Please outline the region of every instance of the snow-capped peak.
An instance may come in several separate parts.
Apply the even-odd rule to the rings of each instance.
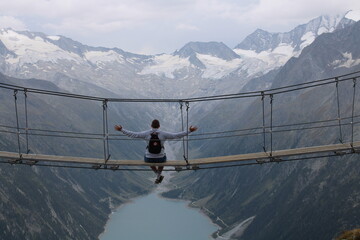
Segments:
[[[327,32],[332,32],[338,28],[340,24],[346,19],[349,19],[350,17],[354,18],[358,15],[355,13],[349,12],[346,14],[331,16],[321,16],[314,19],[305,24],[300,25],[288,32],[282,33],[272,33],[259,29],[245,38],[242,42],[235,47],[235,49],[251,50],[255,51],[259,53],[263,51],[271,51],[276,48],[280,45],[286,44],[290,45],[297,51],[301,51],[305,47],[310,44],[309,38],[315,39],[315,37]],[[351,23],[345,23],[342,27]],[[309,44],[302,44],[306,42]],[[344,15],[350,15],[347,17]]]
[[[360,13],[355,11],[351,11],[347,13],[333,16],[321,16],[314,19],[305,24],[300,25],[289,32],[281,33],[272,33],[259,29],[244,39],[244,41],[237,45],[234,50],[239,55],[248,59],[250,58],[259,62],[259,65],[262,65],[264,69],[270,70],[273,68],[279,67],[288,61],[291,57],[298,56],[304,48],[310,45],[314,41],[316,37],[324,33],[332,32],[339,28],[341,28],[353,23],[353,19],[360,17]]]
[[[15,63],[20,64],[29,63],[33,64],[39,61],[50,62],[55,62],[59,59],[65,59],[71,61],[79,61],[80,57],[76,55],[69,52],[65,51],[56,45],[48,41],[39,35],[33,33],[25,32],[23,33],[17,32],[11,29],[3,29],[0,33],[0,39],[6,48],[10,51],[14,53],[14,55],[9,55],[7,58],[7,62],[14,64]]]
[[[219,58],[229,61],[240,57],[230,48],[223,43],[221,42],[190,42],[187,44],[178,51],[175,52],[174,55],[178,55],[181,57],[185,58],[193,56],[196,54],[200,54],[213,56]]]
[[[352,20],[357,22],[358,21],[360,20],[360,10],[352,10],[348,12],[347,13],[345,16],[345,18]]]
[[[221,42],[191,42],[172,54],[165,54],[149,56],[132,54],[116,48],[90,47],[63,36],[55,36],[29,32],[20,32],[9,29],[0,30],[0,61],[3,72],[8,75],[23,78],[36,78],[47,79],[66,86],[70,83],[67,79],[76,79],[102,87],[112,91],[120,91],[124,94],[142,91],[140,95],[145,96],[149,94],[169,94],[166,96],[190,96],[194,93],[200,91],[205,94],[226,91],[227,88],[234,87],[238,90],[254,77],[262,75],[285,64],[292,56],[298,56],[305,47],[311,44],[318,35],[352,23],[360,16],[359,12],[352,11],[340,16],[330,17],[322,16],[302,25],[287,33],[270,33],[259,29],[249,36],[233,50]],[[352,66],[357,60],[357,56],[351,56],[346,55],[348,60],[344,66]],[[183,91],[177,91],[180,86]],[[161,86],[165,91],[156,86]],[[69,90],[74,89],[69,86]]]

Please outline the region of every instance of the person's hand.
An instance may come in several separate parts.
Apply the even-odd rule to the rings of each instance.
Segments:
[[[122,130],[122,126],[120,125],[115,125],[115,128],[114,126],[115,130],[120,131]]]
[[[189,129],[190,132],[193,132],[197,130],[198,128],[195,126],[190,126]]]

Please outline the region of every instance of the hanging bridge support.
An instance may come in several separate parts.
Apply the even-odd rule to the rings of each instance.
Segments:
[[[189,111],[190,105],[189,107],[189,102],[185,102],[186,108],[186,130],[188,133],[189,129]],[[189,165],[189,161],[188,163],[189,157],[189,136],[187,132],[186,139],[186,161],[187,165]]]
[[[18,150],[19,157],[20,161],[22,157],[21,150],[20,133],[19,118],[18,111],[17,100],[17,96],[18,90],[14,90],[14,95],[13,93],[14,98],[15,108],[16,124],[17,134]]]
[[[273,94],[270,94],[270,157],[272,157],[273,151]]]
[[[179,101],[180,106],[181,118],[181,130],[184,131],[184,123],[183,108],[183,102],[181,101]],[[186,151],[185,138],[182,139],[183,151],[183,157],[184,161],[188,164],[188,161],[186,155]]]
[[[265,105],[264,101],[265,97],[263,90],[261,93],[262,109],[262,122],[263,126],[262,124],[263,134],[263,150],[264,152],[268,151],[266,149],[266,135],[265,118]]]
[[[343,143],[343,137],[342,133],[341,118],[340,108],[339,91],[339,80],[336,76],[335,80],[336,84],[336,88],[337,104],[338,121],[339,129],[339,139],[340,143]]]
[[[356,91],[356,87],[357,79],[355,78],[353,78],[353,95],[352,108],[351,125],[351,146],[353,146],[354,140],[354,120],[355,104]]]
[[[269,94],[270,113],[270,126],[267,128],[269,128],[270,138],[270,150],[269,154],[271,158],[272,157],[273,149],[273,108],[274,98],[274,94]],[[265,98],[266,96],[264,92],[261,92],[262,110],[262,126],[263,132],[262,130],[263,142],[263,150],[266,154],[267,153],[266,140],[266,133],[267,135],[266,129],[265,110]]]
[[[30,152],[29,145],[29,135],[28,118],[28,114],[27,99],[28,95],[27,97],[27,90],[25,87],[24,92],[24,96],[25,112],[25,126],[26,142],[26,153],[28,154]]]
[[[13,163],[29,163],[30,166],[37,161],[55,162],[81,164],[92,164],[98,168],[111,168],[118,169],[120,165],[135,166],[150,166],[153,164],[147,164],[142,161],[110,160],[110,151],[109,140],[117,140],[109,136],[108,115],[108,102],[165,102],[180,103],[182,123],[182,130],[189,129],[189,102],[217,101],[222,100],[261,97],[262,105],[262,128],[260,123],[257,128],[226,131],[228,133],[234,133],[234,135],[194,139],[186,135],[183,140],[184,160],[180,161],[169,161],[163,164],[155,164],[157,165],[181,167],[185,166],[187,170],[196,169],[201,165],[212,164],[217,164],[242,161],[263,160],[266,162],[272,161],[276,161],[282,157],[301,155],[313,154],[324,153],[340,153],[345,151],[345,155],[349,149],[354,153],[360,153],[360,142],[355,141],[357,118],[355,105],[356,103],[356,94],[357,80],[360,76],[359,71],[332,78],[324,79],[265,90],[261,91],[194,98],[178,99],[111,99],[44,90],[40,89],[28,88],[4,83],[0,83],[0,88],[12,90],[15,103],[15,110],[16,126],[10,126],[0,125],[0,131],[17,135],[17,153],[0,152],[0,157],[15,159]],[[40,129],[29,129],[28,116],[28,93],[35,94],[44,94],[50,96],[56,96],[95,101],[102,105],[103,133],[82,133],[59,131]],[[313,88],[326,85],[331,86],[336,83],[336,99],[331,109],[337,112],[337,118],[301,123],[286,124],[282,126],[274,126],[274,96],[283,93]],[[104,157],[99,159],[56,156],[29,154],[29,135],[92,139],[102,140]],[[261,135],[261,127],[262,133],[263,148],[264,152],[238,155],[196,159],[189,160],[189,141],[198,140],[251,135]],[[274,133],[289,131],[293,131],[292,126],[303,126],[305,125],[311,127],[300,127],[294,130],[304,130],[309,129],[335,127],[335,130],[339,129],[339,140],[341,144],[307,147],[294,149],[274,150]],[[348,99],[343,102],[343,98],[340,98],[339,83],[347,81],[353,81],[353,87],[352,106],[348,104],[345,111],[341,111],[340,99],[343,106],[352,100]],[[24,91],[25,111],[25,128],[22,127],[22,114],[19,115],[18,102],[18,91]],[[313,126],[312,124],[326,123],[324,122],[335,122],[335,125],[329,125]],[[343,129],[345,125],[351,125],[351,135]],[[240,132],[245,131],[255,131],[245,134],[235,135],[235,132]],[[225,132],[218,132],[216,133],[204,133],[199,135],[221,134]],[[184,119],[183,104],[186,108],[186,120]],[[265,102],[269,95],[270,106]],[[27,135],[25,140],[21,138],[21,134]],[[2,130],[4,128],[14,129],[12,131]],[[351,141],[345,144],[344,141],[351,138]],[[51,133],[65,133],[61,135],[56,135]],[[288,127],[285,129],[276,130],[281,127]],[[37,133],[37,131],[42,131],[47,133]],[[25,149],[25,141],[26,139],[26,152]]]
[[[103,141],[104,155],[104,159],[106,165],[107,163],[111,156],[109,152],[109,138],[108,119],[108,104],[107,106],[108,100],[106,99],[104,100],[103,101],[103,106],[102,104],[103,110]]]

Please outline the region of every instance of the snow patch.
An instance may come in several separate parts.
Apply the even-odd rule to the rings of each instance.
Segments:
[[[46,61],[56,63],[58,59],[63,59],[77,62],[81,61],[80,57],[73,53],[65,51],[59,47],[51,43],[46,41],[42,37],[29,38],[28,36],[20,34],[14,31],[9,29],[0,33],[0,39],[6,47],[8,49],[16,54],[16,57],[12,56],[8,56],[6,61],[11,64],[22,64],[29,63],[33,64],[39,61]]]
[[[252,50],[238,49],[233,49],[233,51],[237,54],[242,57],[257,58],[259,55],[260,54]]]
[[[202,76],[202,77],[207,78],[215,79],[219,79],[227,75],[235,70],[240,67],[243,60],[240,58],[229,61],[209,55],[206,55],[197,53],[197,57],[206,67],[206,68]]]
[[[302,36],[301,40],[303,41],[300,46],[301,50],[302,49],[309,45],[314,41],[316,37],[314,33],[310,31],[306,33]]]
[[[165,76],[168,78],[175,78],[174,74],[173,73],[177,71],[190,66],[191,64],[188,58],[180,58],[179,56],[175,56],[166,54],[162,54],[162,55],[155,56],[153,59],[153,65],[149,65],[144,68],[139,74],[143,75],[150,74],[154,74],[160,76]]]
[[[318,30],[317,35],[320,35],[324,33],[331,32],[335,29],[331,28],[330,30],[327,28],[323,26],[321,26]]]
[[[344,58],[343,60],[335,60],[331,65],[335,67],[335,68],[339,68],[343,67],[350,68],[352,67],[360,64],[360,59],[353,59],[352,54],[347,52],[342,54]]]
[[[58,41],[60,38],[60,36],[47,36],[48,39],[50,39],[54,41]]]
[[[97,64],[95,63],[106,62],[114,62],[125,63],[125,61],[122,55],[119,54],[112,50],[104,52],[102,51],[89,51],[84,54],[86,59],[91,62]]]
[[[359,21],[360,19],[360,10],[352,10],[354,11],[349,11],[345,16],[345,18],[355,21]]]
[[[255,73],[260,71],[265,72],[279,67],[285,64],[291,57],[295,56],[299,53],[289,44],[282,43],[279,46],[272,50],[263,51],[259,53],[251,50],[238,49],[234,49],[235,52],[244,59],[244,63],[250,74]]]
[[[272,53],[277,54],[279,54],[287,56],[292,56],[294,52],[294,48],[291,45],[282,43],[283,44],[279,44],[279,46],[275,48],[272,52]]]

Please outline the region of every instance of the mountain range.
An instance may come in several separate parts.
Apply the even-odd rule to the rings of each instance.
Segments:
[[[338,157],[325,157],[306,161],[298,161],[258,166],[237,167],[197,172],[193,174],[180,176],[174,179],[175,188],[164,196],[190,200],[194,206],[204,209],[224,229],[213,236],[217,239],[332,239],[344,230],[358,227],[360,185],[356,183],[360,178],[354,169],[358,168],[358,155]],[[295,58],[290,60],[276,72],[269,75],[270,88],[276,88],[339,75],[360,70],[359,57],[360,21],[347,27],[323,34],[318,37]],[[336,84],[329,86],[281,94],[274,96],[273,123],[278,126],[300,122],[304,123],[314,120],[337,119],[337,93],[341,98],[340,104],[342,117],[351,116],[352,94],[360,88],[351,81],[339,85],[337,90]],[[262,114],[260,97],[247,103],[246,107],[239,109],[241,98],[237,103],[222,102],[214,111],[207,114],[201,122],[205,125],[228,127],[225,129],[246,129],[261,126]],[[276,150],[310,146],[318,144],[328,144],[339,143],[339,128],[334,126],[321,129],[299,130],[295,128],[289,132],[280,131],[273,136],[273,146]],[[262,138],[258,136],[243,136],[197,143],[192,143],[193,148],[200,149],[198,156],[214,156],[258,152],[262,151]],[[344,142],[350,142],[351,130],[345,126],[342,133]],[[355,124],[355,139],[359,139],[359,126]],[[270,120],[269,106],[265,112],[267,125]],[[355,105],[354,112],[360,112],[360,107]],[[269,149],[269,137],[265,148]],[[355,99],[356,104],[359,98],[358,94]],[[231,118],[237,120],[227,121]]]
[[[48,36],[44,34],[25,31],[21,32],[3,28],[0,32],[0,69],[2,73],[13,77],[46,79],[67,90],[71,91],[82,88],[72,85],[78,82],[95,85],[129,98],[135,91],[137,96],[150,97],[149,93],[154,94],[159,97],[187,97],[228,92],[228,90],[239,91],[252,78],[260,76],[281,66],[293,56],[298,56],[303,49],[314,41],[316,37],[323,33],[330,32],[348,25],[354,22],[358,16],[354,10],[345,14],[332,17],[328,16],[321,16],[286,33],[270,33],[263,30],[257,30],[232,49],[222,43],[212,42],[191,42],[172,54],[162,54],[151,56],[134,54],[115,48],[90,47],[62,36]],[[176,91],[172,87],[174,83],[179,86],[180,92]],[[161,84],[163,88],[156,87]],[[142,91],[143,88],[150,91]]]
[[[359,12],[351,11],[337,16],[321,16],[286,33],[271,33],[258,29],[233,48],[218,42],[190,42],[172,54],[144,55],[130,53],[117,48],[90,47],[63,36],[51,36],[41,33],[4,29],[0,30],[0,71],[7,76],[1,76],[2,82],[53,89],[89,95],[124,98],[181,98],[205,96],[282,86],[337,75],[358,69],[360,64],[359,43]],[[358,180],[356,176],[357,163],[352,157],[345,166],[325,160],[314,163],[272,166],[264,168],[217,170],[180,175],[176,179],[176,187],[165,196],[191,200],[193,205],[210,211],[212,219],[224,228],[217,235],[224,235],[246,221],[248,227],[228,237],[238,239],[291,239],[315,238],[329,239],[343,228],[357,225],[356,218],[359,189],[352,184]],[[60,216],[59,211],[73,204],[95,207],[81,213],[89,217],[96,213],[97,204],[102,203],[101,215],[94,221],[84,221],[91,229],[99,220],[104,226],[110,208],[104,199],[120,199],[114,204],[121,204],[130,197],[146,193],[149,186],[144,176],[121,175],[130,185],[123,191],[121,185],[111,190],[117,181],[111,176],[80,173],[51,169],[43,171],[35,167],[30,170],[22,169],[16,174],[7,171],[1,188],[2,200],[10,210],[3,214],[1,227],[10,239],[29,239],[41,235],[41,227],[31,222],[53,221],[62,227],[46,233],[49,239],[56,239],[57,231],[68,239],[74,236],[83,239],[96,239],[94,235],[90,236],[82,229],[65,229],[70,223],[82,221],[81,216]],[[67,101],[36,98],[30,107],[40,115],[34,116],[31,122],[39,125],[69,127],[75,130],[101,129],[101,115],[88,113],[97,112],[101,114],[101,105],[82,103],[74,105]],[[201,126],[199,131],[216,131],[247,126],[259,117],[251,100],[239,103],[200,103],[190,107],[191,120]],[[135,130],[143,129],[153,116],[164,120],[164,127],[179,129],[180,119],[178,107],[171,104],[151,105],[138,105],[127,104],[111,106],[110,126],[122,121]],[[210,156],[234,154],[244,150],[252,151],[256,145],[252,140],[233,141],[228,139],[224,141],[193,143],[191,148],[193,156]],[[34,150],[60,154],[71,151],[79,155],[95,155],[98,145],[89,142],[85,147],[80,142],[72,141],[61,142],[62,149],[56,147],[57,142],[48,141],[43,147],[39,139]],[[115,157],[139,158],[142,154],[141,145],[131,143],[132,151],[124,155],[127,145],[112,145]],[[25,226],[33,235],[15,233],[22,226],[15,224],[18,219],[32,211],[52,213],[41,219],[40,215],[26,222]],[[321,110],[312,105],[310,112],[328,114],[323,109],[333,112],[331,99],[321,100],[318,93],[308,98],[322,103]],[[14,122],[10,100],[6,98],[10,93],[5,91],[0,95],[9,107],[2,107],[6,116],[1,124],[10,124]],[[277,148],[286,145],[299,146],[308,140],[299,133],[294,139],[284,138],[275,143]],[[16,141],[5,136],[0,139],[2,149],[15,149]],[[61,199],[56,200],[55,188],[67,192],[68,205],[61,208]],[[290,120],[297,116],[307,116],[302,107],[290,114],[285,111],[280,115]],[[34,203],[38,196],[25,189],[41,192],[41,205],[20,205],[28,198]],[[292,109],[285,99],[278,99],[283,109]],[[35,183],[29,187],[21,177],[26,175]],[[13,193],[9,185],[14,181],[20,186]],[[303,95],[293,96],[300,102],[307,102]],[[100,179],[94,187],[90,180],[92,176]],[[320,133],[330,139],[335,140],[333,133]],[[91,234],[101,234],[102,228],[98,226]],[[298,228],[297,223],[305,219],[308,223]],[[180,155],[180,146],[174,145],[175,154]],[[337,185],[324,185],[325,179]],[[42,182],[44,175],[52,180]],[[21,199],[12,205],[10,199]],[[335,221],[325,227],[331,217]],[[63,182],[74,190],[62,187]],[[344,195],[344,201],[334,202]],[[79,201],[79,188],[83,199]],[[110,186],[104,190],[102,184]],[[331,213],[321,214],[330,209]],[[334,201],[326,201],[330,196]],[[318,193],[319,185],[323,191]],[[215,219],[223,219],[221,223]]]

